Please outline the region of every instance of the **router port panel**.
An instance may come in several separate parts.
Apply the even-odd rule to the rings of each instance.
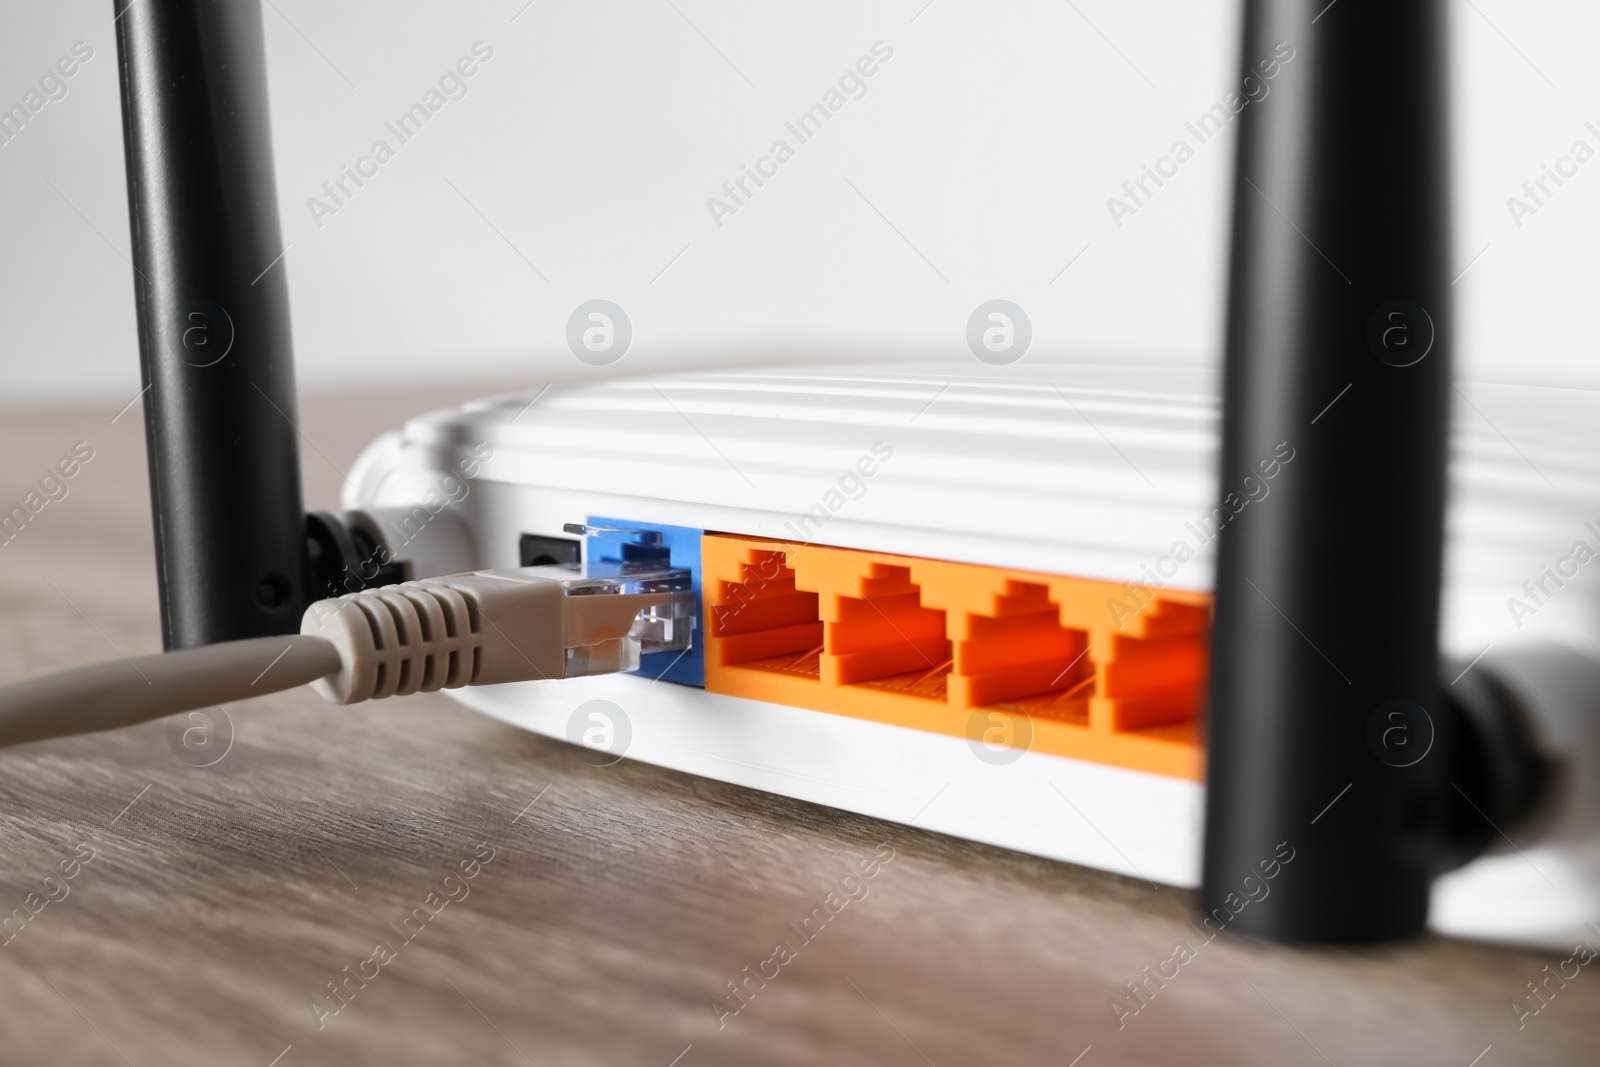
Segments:
[[[1205,682],[1211,597],[1187,591],[1135,589],[1111,582],[724,534],[707,534],[702,543],[706,604],[706,684],[707,690],[966,737],[973,717],[998,713],[1026,717],[1030,747],[1053,754],[1199,780],[1204,762],[1198,714]]]

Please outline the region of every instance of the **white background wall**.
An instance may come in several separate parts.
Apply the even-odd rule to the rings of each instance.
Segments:
[[[540,382],[581,373],[645,372],[705,362],[965,356],[964,323],[978,302],[1001,296],[1023,305],[1035,324],[1033,359],[1215,361],[1219,346],[1231,132],[1206,144],[1139,214],[1114,227],[1104,201],[1237,82],[1237,6],[1224,2],[917,0],[738,4],[708,0],[398,2],[273,0],[264,4],[280,199],[302,386],[462,375]],[[1545,208],[1516,228],[1504,201],[1581,137],[1600,149],[1584,120],[1600,121],[1600,10],[1590,3],[1455,2],[1458,247],[1461,292],[1458,378],[1600,387],[1593,316],[1600,287],[1600,161],[1589,162]],[[96,55],[0,154],[0,404],[112,400],[137,391],[137,364],[111,0],[7,1],[0,11],[0,105],[10,106],[80,38]],[[737,215],[715,226],[705,203],[880,39],[895,56]],[[370,145],[460,55],[481,38],[495,56],[338,214],[315,226],[306,200]],[[575,305],[599,296],[621,303],[635,322],[634,347],[617,367],[592,372],[565,349],[564,324]]]

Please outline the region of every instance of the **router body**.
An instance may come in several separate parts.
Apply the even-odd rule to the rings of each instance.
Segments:
[[[352,473],[343,506],[362,515],[412,577],[657,552],[693,572],[703,604],[693,653],[646,662],[637,674],[459,689],[450,695],[496,719],[585,746],[597,764],[628,758],[1042,856],[1185,888],[1199,884],[1204,800],[1204,685],[1215,545],[1245,508],[1270,508],[1315,423],[1217,484],[1218,378],[1190,368],[1018,365],[749,370],[606,382],[496,398],[416,418],[370,445]],[[1536,641],[1550,647],[1510,673],[1555,772],[1542,816],[1518,839],[1435,882],[1431,926],[1458,935],[1569,947],[1600,907],[1600,796],[1561,763],[1600,758],[1600,714],[1571,715],[1600,701],[1600,678],[1585,651],[1600,648],[1600,578],[1585,573],[1600,544],[1600,477],[1582,461],[1600,449],[1600,429],[1584,394],[1475,386],[1497,414],[1493,424],[1469,403],[1453,432],[1443,649],[1463,665]],[[641,546],[605,529],[659,531],[661,546]]]

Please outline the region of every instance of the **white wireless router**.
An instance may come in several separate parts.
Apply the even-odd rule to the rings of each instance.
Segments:
[[[123,725],[255,691],[256,657],[271,647],[278,689],[309,682],[336,701],[464,686],[458,699],[509,722],[582,745],[598,763],[630,758],[1172,885],[1199,886],[1200,924],[1275,941],[1366,944],[1411,936],[1422,928],[1570,947],[1600,906],[1600,611],[1589,570],[1600,549],[1594,418],[1586,392],[1455,385],[1443,3],[1341,6],[1308,37],[1303,4],[1263,0],[1245,6],[1241,55],[1268,79],[1284,47],[1305,55],[1238,119],[1223,383],[1199,369],[1032,365],[778,370],[623,380],[509,397],[415,419],[365,452],[340,516],[306,510],[299,483],[287,288],[273,182],[259,6],[119,3],[117,27],[164,645],[142,687],[114,684],[129,664],[97,665],[0,688],[0,742]]]
[[[1217,378],[1192,367],[978,366],[806,368],[625,379],[492,399],[416,418],[370,445],[354,469],[343,506],[366,515],[399,560],[429,574],[608,556],[629,543],[695,569],[706,609],[692,656],[636,674],[452,690],[454,698],[511,724],[588,746],[599,763],[627,756],[698,775],[1178,887],[1198,884],[1203,800],[1199,687],[1156,711],[1101,696],[1120,685],[1108,646],[1146,628],[1157,642],[1161,614],[1207,604],[1215,541],[1236,509],[1272,506],[1272,489],[1295,477],[1295,439],[1216,500]],[[1573,542],[1600,549],[1600,535],[1584,525],[1586,502],[1600,499],[1600,477],[1583,460],[1600,446],[1587,397],[1567,391],[1478,387],[1479,404],[1496,410],[1495,424],[1470,403],[1460,408],[1452,449],[1444,651],[1466,663],[1531,638],[1600,648],[1600,584],[1585,585]],[[1558,793],[1538,836],[1503,847],[1436,882],[1431,923],[1439,931],[1483,937],[1569,943],[1600,903],[1600,861],[1592,786],[1556,775]],[[1039,675],[1021,652],[986,675],[992,699],[986,706],[961,657],[980,644],[969,596],[980,586],[996,619],[1049,617],[1057,626],[1051,670]],[[1600,751],[1600,718],[1539,724],[1541,748],[1557,759]],[[905,660],[861,668],[863,638],[845,631],[863,621]],[[1530,676],[1531,699],[1582,666]],[[760,554],[778,547],[796,578],[781,580]],[[914,630],[944,597],[943,635]],[[1172,631],[1203,650],[1204,628]],[[1568,576],[1542,584],[1542,562]],[[729,573],[729,546],[750,557]],[[804,604],[805,585],[828,585]]]

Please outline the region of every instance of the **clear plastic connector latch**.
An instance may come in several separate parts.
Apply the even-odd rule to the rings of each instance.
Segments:
[[[523,568],[514,573],[558,581],[563,588],[565,678],[638,670],[641,654],[658,652],[681,653],[690,650],[694,640],[695,606],[690,570],[650,563],[594,561],[583,563]],[[618,622],[627,620],[625,630]]]

